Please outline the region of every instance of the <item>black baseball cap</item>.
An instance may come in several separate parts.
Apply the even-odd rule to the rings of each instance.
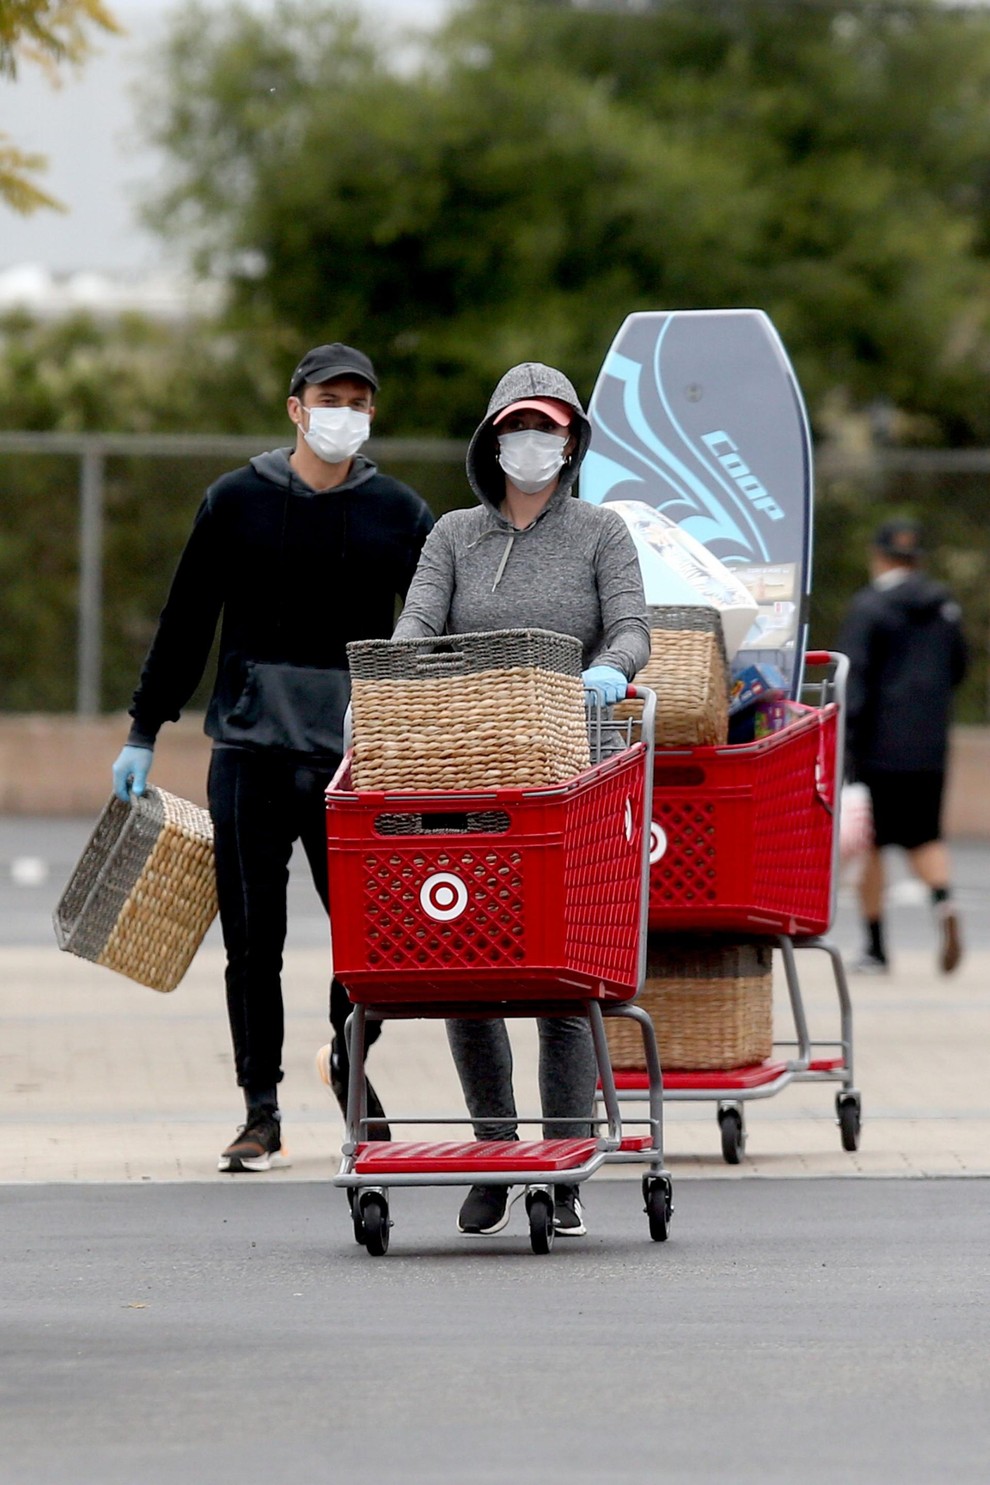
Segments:
[[[339,376],[355,376],[369,383],[373,390],[378,390],[378,382],[371,360],[361,351],[341,343],[333,343],[316,347],[307,352],[294,370],[290,381],[289,396],[295,396],[302,384],[319,384]]]
[[[902,517],[888,520],[879,527],[873,539],[873,544],[876,549],[887,556],[907,561],[915,561],[923,555],[923,547],[922,528],[918,522],[910,518]]]

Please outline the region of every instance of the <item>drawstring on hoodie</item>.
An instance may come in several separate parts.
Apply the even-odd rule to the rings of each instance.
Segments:
[[[491,591],[493,594],[497,588],[504,571],[515,540],[515,532],[510,532],[507,542],[497,569]]]

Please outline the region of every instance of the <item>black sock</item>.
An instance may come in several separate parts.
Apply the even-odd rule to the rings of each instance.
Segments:
[[[245,1102],[248,1113],[251,1114],[264,1107],[270,1110],[274,1116],[278,1117],[277,1093],[275,1088],[260,1090],[244,1090]]]
[[[932,905],[936,906],[945,901],[949,900],[951,893],[951,888],[947,887],[933,887],[931,890],[931,897]]]
[[[868,940],[868,953],[879,960],[886,962],[886,952],[884,942],[884,933],[882,920],[867,920],[866,925]]]

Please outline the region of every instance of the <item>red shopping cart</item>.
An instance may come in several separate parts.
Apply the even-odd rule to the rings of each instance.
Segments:
[[[716,1100],[723,1159],[737,1165],[745,1149],[744,1103],[773,1096],[794,1081],[840,1083],[835,1103],[842,1147],[849,1152],[859,1148],[862,1098],[854,1086],[852,1011],[844,968],[838,947],[825,936],[834,916],[839,847],[838,815],[843,763],[843,713],[848,660],[834,651],[812,651],[805,665],[823,674],[803,688],[799,715],[788,727],[750,744],[666,749],[655,755],[651,848],[649,926],[652,933],[697,932],[769,936],[780,950],[794,1027],[794,1040],[775,1041],[773,1055],[759,1064],[726,1071],[666,1071],[664,1081],[665,1101]],[[798,950],[817,949],[829,956],[838,999],[840,1030],[837,1042],[811,1041],[795,954]],[[615,1075],[620,1101],[642,1099],[649,1085],[644,1072],[617,1070]]]
[[[523,1185],[533,1252],[549,1253],[554,1237],[552,1185],[580,1183],[606,1162],[634,1160],[649,1167],[641,1182],[651,1238],[666,1240],[672,1213],[672,1187],[663,1156],[661,1071],[651,1019],[634,1004],[645,970],[655,698],[650,691],[629,688],[644,703],[642,720],[603,724],[599,710],[592,732],[592,767],[564,784],[537,788],[499,788],[461,793],[354,791],[348,755],[326,794],[334,970],[355,1005],[347,1024],[350,1070],[342,1161],[333,1183],[348,1190],[356,1240],[377,1256],[390,1246],[389,1188],[414,1185]],[[531,1016],[579,1015],[589,1018],[605,1115],[571,1139],[369,1142],[364,1067],[369,1019]],[[650,1104],[645,1133],[625,1135],[602,1016],[625,1014],[640,1025],[647,1068],[644,1089]],[[432,1119],[396,1115],[395,1124],[463,1125],[466,1116]]]

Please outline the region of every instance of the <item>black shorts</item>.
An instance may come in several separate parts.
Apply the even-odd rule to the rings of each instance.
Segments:
[[[863,772],[862,779],[870,791],[873,815],[874,842],[877,847],[894,845],[911,850],[941,839],[941,811],[945,776],[943,772],[929,771],[900,772],[896,771]]]

